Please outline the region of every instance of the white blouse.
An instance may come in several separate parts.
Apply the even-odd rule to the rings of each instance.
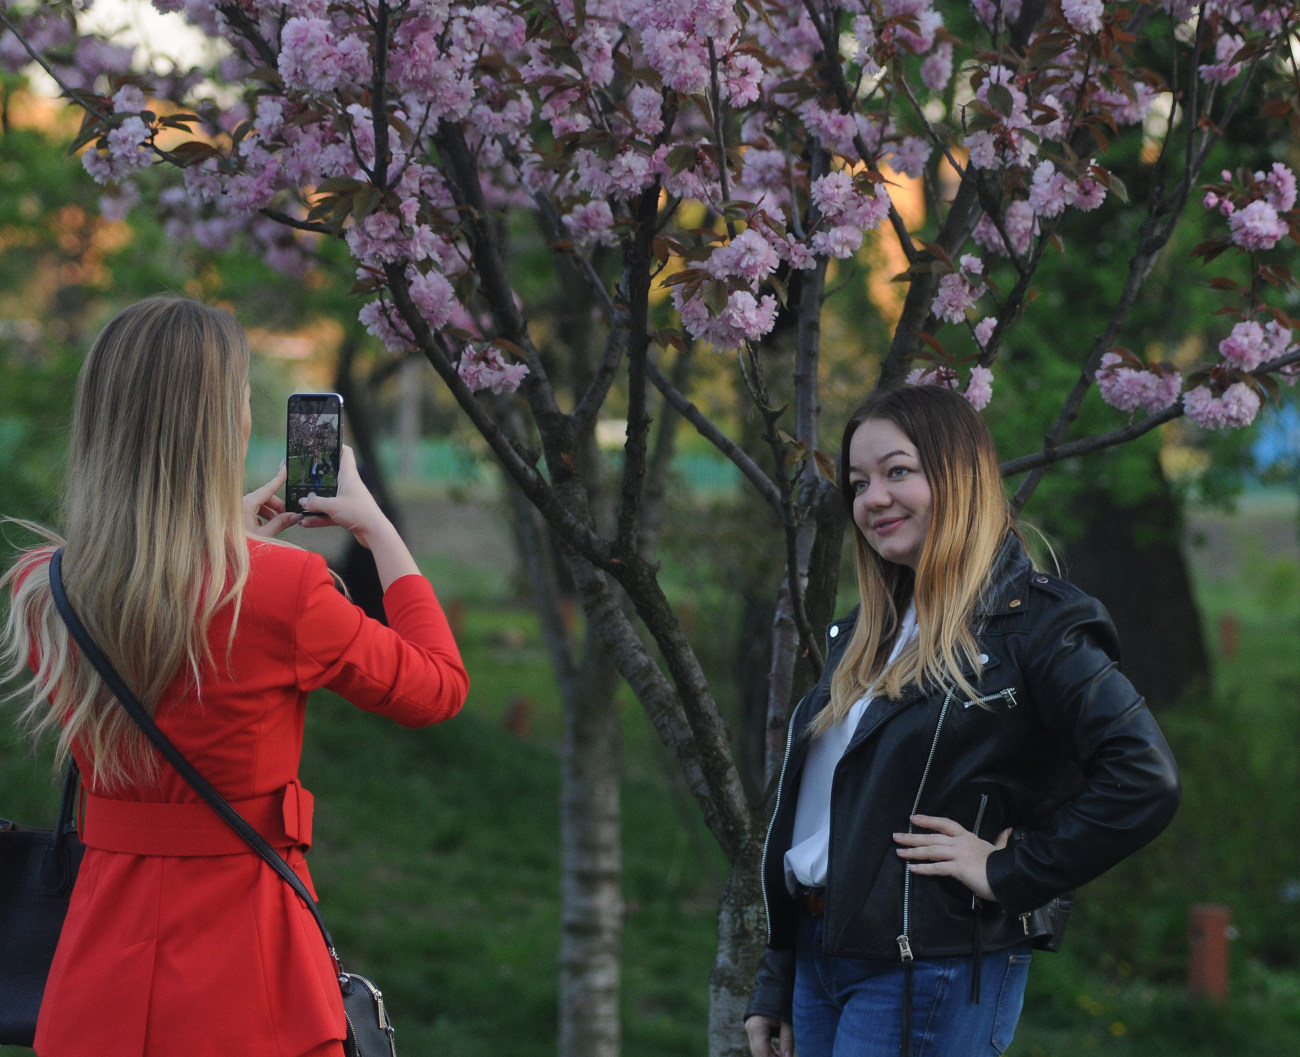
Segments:
[[[793,893],[797,885],[820,888],[826,884],[830,823],[831,786],[836,767],[873,698],[870,690],[853,704],[846,716],[811,743],[802,774],[796,806],[791,848],[786,852],[784,863],[787,888]],[[887,664],[892,663],[918,632],[914,602],[908,607]]]

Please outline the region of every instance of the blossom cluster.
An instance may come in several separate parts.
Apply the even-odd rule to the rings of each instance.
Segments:
[[[992,399],[993,372],[987,367],[977,364],[971,368],[967,384],[963,392],[965,397],[976,410],[983,410]],[[955,390],[960,390],[960,374],[954,366],[942,365],[933,367],[913,369],[906,379],[908,385],[938,385]]]
[[[1141,410],[1149,414],[1161,413],[1176,403],[1181,393],[1182,381],[1178,372],[1161,363],[1148,368],[1132,357],[1127,359],[1119,353],[1112,351],[1103,355],[1097,375],[1098,386],[1104,401],[1119,410],[1131,413]]]
[[[522,7],[504,0],[414,0],[388,5],[381,21],[363,0],[271,0],[233,4],[207,0],[153,0],[227,46],[214,67],[197,70],[134,66],[131,49],[77,31],[68,7],[13,0],[7,6],[37,51],[74,57],[54,67],[67,88],[91,92],[96,128],[81,157],[116,212],[132,206],[138,173],[160,159],[180,166],[183,183],[163,194],[169,232],[215,246],[250,236],[279,267],[302,269],[319,235],[341,235],[352,257],[360,288],[375,292],[360,317],[390,348],[409,349],[424,330],[450,332],[466,386],[497,391],[519,385],[527,370],[493,339],[492,307],[472,276],[473,222],[496,223],[517,210],[539,211],[558,251],[579,255],[630,249],[650,214],[667,250],[655,239],[657,273],[683,332],[722,351],[762,340],[774,330],[790,273],[861,255],[869,234],[894,220],[893,181],[979,174],[985,188],[967,245],[946,248],[955,264],[933,284],[932,321],[967,325],[986,360],[998,318],[974,319],[1003,257],[1023,263],[1069,212],[1101,209],[1114,188],[1100,136],[1093,157],[1077,148],[1086,130],[1142,127],[1168,98],[1157,77],[1139,76],[1114,24],[1126,9],[1096,0],[1025,6],[1020,0],[971,0],[979,38],[956,40],[939,0],[863,0],[835,26],[819,21],[838,9],[788,0],[559,0]],[[1242,78],[1262,45],[1286,32],[1298,3],[1158,0],[1175,24],[1198,18],[1201,80],[1220,87]],[[1226,241],[1249,254],[1268,251],[1289,233],[1297,186],[1289,168],[1276,166],[1209,190],[1205,203],[1220,216]],[[1129,413],[1170,407],[1181,391],[1173,368],[1106,360],[1097,379],[1105,399]],[[1247,321],[1219,345],[1226,381],[1185,406],[1221,408],[1237,377],[1266,364],[1291,337]],[[16,35],[0,33],[0,66],[16,68],[29,60]],[[992,372],[979,365],[965,390],[973,402],[987,401]],[[1250,399],[1237,394],[1231,412],[1205,412],[1235,422]],[[188,137],[160,114],[192,114]],[[226,91],[224,110],[210,105],[214,85]]]
[[[1249,253],[1270,250],[1291,231],[1289,215],[1295,208],[1297,192],[1295,172],[1282,163],[1274,163],[1268,171],[1257,171],[1238,182],[1230,171],[1225,170],[1221,175],[1223,183],[1208,189],[1203,199],[1204,207],[1227,218],[1231,242]]]

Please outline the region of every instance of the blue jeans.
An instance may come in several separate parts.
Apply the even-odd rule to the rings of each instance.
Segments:
[[[799,1057],[900,1057],[905,976],[901,961],[829,957],[821,952],[822,920],[801,913],[798,936],[793,1013],[794,1042]],[[912,1057],[998,1057],[1009,1046],[1021,1011],[1031,955],[1030,943],[983,955],[979,1004],[971,1003],[972,956],[916,960],[913,964]]]

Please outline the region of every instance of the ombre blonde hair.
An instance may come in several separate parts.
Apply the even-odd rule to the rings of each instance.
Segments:
[[[240,593],[248,575],[248,550],[241,503],[245,446],[243,399],[249,376],[249,350],[245,332],[228,312],[179,297],[159,296],[136,303],[113,318],[96,339],[80,372],[75,399],[62,517],[63,537],[39,526],[26,525],[49,541],[22,553],[0,581],[13,592],[4,634],[3,660],[8,678],[19,677],[30,662],[36,671],[13,695],[24,703],[20,721],[35,739],[59,726],[57,757],[61,762],[76,743],[92,761],[94,787],[106,791],[155,778],[158,765],[150,745],[86,660],[78,655],[52,602],[45,566],[55,546],[64,546],[64,582],[73,607],[112,664],[152,715],[165,689],[183,674],[198,695],[202,669],[213,662],[207,636],[214,613],[230,603],[237,622]]]
[[[830,701],[811,727],[814,737],[844,718],[854,703],[870,690],[895,699],[911,686],[950,688],[971,699],[979,696],[971,683],[983,670],[972,626],[976,609],[989,584],[998,552],[1008,532],[1019,533],[1008,508],[993,441],[982,419],[962,395],[938,386],[908,386],[872,394],[846,423],[838,458],[839,487],[850,521],[854,496],[848,473],[849,445],[861,424],[869,420],[889,420],[917,447],[921,467],[931,491],[931,520],[916,569],[882,559],[859,530],[853,533],[861,612],[832,679]],[[915,602],[919,632],[892,663],[888,663],[909,601]]]

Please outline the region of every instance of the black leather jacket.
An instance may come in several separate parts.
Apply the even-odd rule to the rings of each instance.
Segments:
[[[938,957],[1001,949],[1033,937],[1043,947],[1057,943],[1074,889],[1097,876],[1157,836],[1173,817],[1180,795],[1176,766],[1165,740],[1141,697],[1119,670],[1115,629],[1101,604],[1066,582],[1035,570],[1017,539],[1009,536],[999,556],[994,586],[980,612],[977,639],[984,658],[977,702],[944,691],[912,689],[897,700],[876,699],[867,710],[834,772],[823,944],[828,956],[900,960],[903,935],[915,958]],[[856,620],[856,612],[828,628],[827,666],[818,686],[796,706],[763,858],[763,886],[768,918],[768,949],[762,960],[749,1012],[789,1020],[796,906],[785,886],[783,859],[791,843],[795,806],[808,745],[807,725],[829,700],[829,682]],[[988,858],[988,880],[998,902],[982,903],[955,879],[907,875],[891,834],[906,831],[912,813],[948,817],[992,842],[1008,826],[1015,831],[1009,846]]]

